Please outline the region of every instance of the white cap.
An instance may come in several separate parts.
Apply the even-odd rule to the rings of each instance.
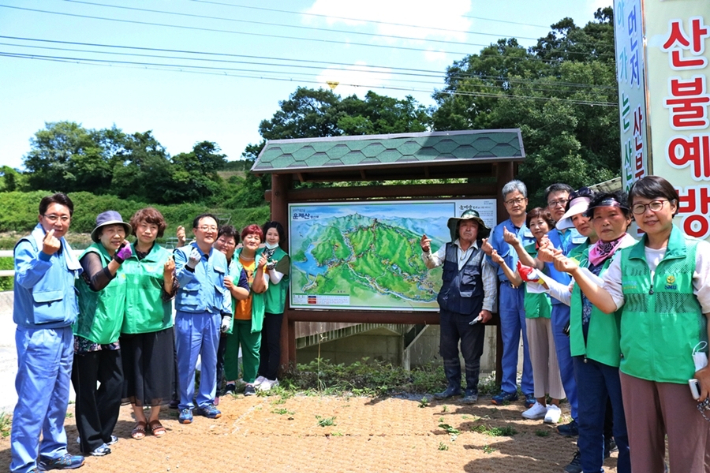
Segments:
[[[571,200],[569,208],[562,217],[556,224],[556,229],[561,230],[574,227],[571,217],[582,213],[586,212],[591,201],[591,197],[581,196],[583,197],[578,197]]]

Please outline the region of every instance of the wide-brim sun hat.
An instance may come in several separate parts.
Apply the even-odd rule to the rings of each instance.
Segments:
[[[118,224],[123,225],[127,236],[131,234],[132,227],[127,223],[123,221],[119,212],[111,210],[99,214],[96,219],[96,227],[91,231],[91,240],[97,243],[100,241],[101,228],[105,227],[105,226]]]
[[[451,241],[455,241],[458,237],[457,229],[458,223],[462,220],[475,220],[478,224],[478,232],[477,239],[487,238],[490,234],[490,229],[485,223],[476,209],[468,209],[459,217],[453,217],[448,219],[447,226],[450,229]]]
[[[580,196],[571,200],[569,208],[555,225],[558,230],[562,230],[574,227],[572,220],[572,217],[579,214],[584,214],[588,210],[591,199],[590,197]]]

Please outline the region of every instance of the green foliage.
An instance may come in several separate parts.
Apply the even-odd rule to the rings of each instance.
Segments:
[[[543,437],[548,437],[550,434],[549,430],[536,430],[535,433],[536,436]]]
[[[270,211],[267,206],[246,209],[218,207],[207,207],[203,204],[195,203],[186,203],[175,205],[152,205],[162,213],[168,225],[164,237],[174,236],[177,226],[182,225],[190,232],[193,217],[208,211],[220,215],[231,215],[230,223],[239,229],[250,223],[261,224],[268,220]],[[75,209],[70,228],[72,232],[88,233],[94,228],[96,216],[106,210],[117,210],[126,221],[139,209],[149,206],[146,202],[124,199],[110,195],[96,195],[86,192],[69,193]],[[41,198],[51,193],[44,191],[12,192],[0,193],[0,231],[30,232],[37,223],[38,206]]]
[[[438,446],[438,450],[442,451],[446,451],[450,448],[444,442],[440,442]]]
[[[6,438],[10,436],[12,423],[12,419],[11,415],[7,414],[4,412],[0,412],[0,435],[2,438]]]
[[[332,426],[336,426],[337,425],[335,422],[336,417],[335,416],[326,418],[316,415],[317,422],[320,427]]]
[[[515,436],[518,432],[514,427],[510,426],[505,426],[501,427],[489,426],[484,424],[480,424],[472,427],[471,428],[472,431],[483,434],[493,436]]]
[[[549,34],[527,51],[514,39],[502,40],[453,64],[447,71],[447,86],[433,95],[439,105],[432,117],[436,130],[521,128],[527,157],[520,167],[519,178],[525,181],[533,204],[541,204],[544,188],[554,182],[565,182],[576,188],[609,179],[619,174],[620,154],[618,111],[616,107],[584,105],[592,102],[617,103],[613,35],[613,13],[611,8],[597,10],[595,20],[580,29],[568,17],[553,25]]]
[[[14,279],[11,277],[0,277],[0,292],[5,291],[9,291],[13,289],[14,283]],[[14,269],[13,258],[9,257],[2,257],[0,260],[0,270],[10,270]],[[0,413],[0,421],[2,415]]]

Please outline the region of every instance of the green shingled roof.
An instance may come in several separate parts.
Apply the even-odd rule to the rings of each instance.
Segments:
[[[521,160],[525,155],[519,128],[506,130],[464,131],[417,133],[390,135],[372,135],[268,141],[252,168],[252,172],[298,172],[302,170],[310,172],[341,168],[364,168],[385,165],[390,167],[400,165],[404,166],[421,165],[432,163],[475,161],[487,162]]]

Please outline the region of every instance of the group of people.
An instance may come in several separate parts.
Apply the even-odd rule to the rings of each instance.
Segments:
[[[230,225],[219,227],[217,217],[202,213],[193,220],[194,240],[170,252],[155,242],[168,227],[161,213],[152,207],[138,210],[127,223],[113,209],[99,214],[91,235],[92,243],[77,259],[65,239],[75,208],[67,195],[59,193],[41,199],[37,227],[15,245],[14,317],[18,358],[16,385],[18,399],[12,422],[10,471],[23,473],[56,469],[74,469],[83,465],[85,457],[68,454],[64,422],[72,382],[76,395],[76,418],[81,454],[99,456],[111,453],[110,445],[119,440],[113,433],[122,403],[131,403],[136,422],[130,436],[140,440],[150,432],[158,438],[167,433],[159,418],[161,406],[176,400],[181,424],[191,424],[194,413],[219,419],[219,393],[235,391],[238,380],[245,382],[245,396],[278,385],[277,374],[280,363],[280,334],[290,267],[288,254],[278,246],[284,239],[284,228],[277,222],[248,225],[240,234]],[[195,372],[201,359],[199,389],[195,397]],[[238,358],[241,347],[243,363],[241,379]]]
[[[432,254],[430,238],[423,234],[420,243],[427,268],[443,265],[443,284],[438,297],[441,314],[440,350],[448,386],[434,397],[444,399],[461,394],[461,371],[458,345],[465,362],[466,382],[462,402],[475,404],[483,339],[483,326],[498,306],[503,345],[501,393],[492,397],[493,405],[518,401],[517,366],[521,333],[523,342],[522,391],[526,408],[521,416],[556,424],[560,418],[559,400],[566,398],[570,404],[572,421],[556,428],[564,436],[578,436],[578,450],[565,472],[603,473],[603,461],[618,447],[618,472],[663,473],[667,467],[664,453],[667,438],[671,472],[710,472],[706,445],[710,428],[710,370],[707,366],[708,316],[710,312],[710,244],[687,235],[672,223],[681,202],[672,184],[659,176],[647,176],[633,183],[627,194],[622,191],[597,193],[588,188],[574,190],[566,184],[554,184],[545,189],[546,208],[528,209],[527,188],[517,179],[504,185],[502,195],[509,218],[490,230],[474,209],[448,221],[452,241]],[[641,236],[638,240],[627,231],[634,220]]]

